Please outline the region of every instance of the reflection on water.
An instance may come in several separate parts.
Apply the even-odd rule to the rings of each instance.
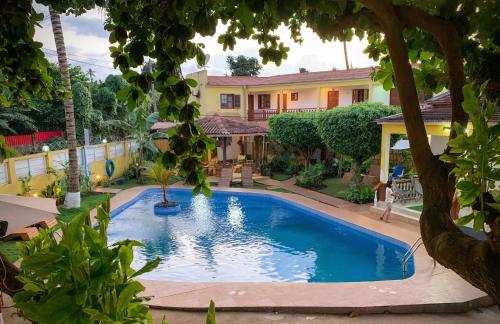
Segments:
[[[262,196],[245,196],[241,194],[216,193],[210,199],[200,195],[193,198],[189,191],[173,190],[169,193],[172,200],[180,202],[182,212],[167,216],[154,216],[153,204],[161,199],[159,190],[148,192],[136,202],[111,220],[108,232],[111,243],[126,238],[142,241],[145,247],[137,247],[133,267],[138,268],[147,261],[158,256],[162,259],[161,265],[153,272],[143,276],[147,278],[197,282],[204,281],[301,281],[320,282],[402,279],[400,258],[403,248],[329,221],[319,219],[279,201]]]

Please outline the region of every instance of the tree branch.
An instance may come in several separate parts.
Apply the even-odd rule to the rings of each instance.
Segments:
[[[447,66],[447,72],[449,80],[448,88],[452,103],[452,122],[458,122],[465,127],[467,123],[468,118],[461,106],[463,99],[463,94],[462,89],[465,83],[465,79],[463,67],[463,59],[461,55],[460,44],[460,37],[456,28],[452,23],[437,16],[430,15],[424,11],[414,7],[406,6],[394,6],[395,10],[402,23],[406,26],[411,26],[419,28],[433,35],[442,50]],[[449,136],[454,137],[454,131]]]

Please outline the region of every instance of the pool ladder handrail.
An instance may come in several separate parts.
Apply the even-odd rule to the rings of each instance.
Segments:
[[[419,237],[412,245],[405,254],[402,259],[403,275],[406,279],[407,269],[407,264],[410,259],[420,246],[423,245],[422,237]]]

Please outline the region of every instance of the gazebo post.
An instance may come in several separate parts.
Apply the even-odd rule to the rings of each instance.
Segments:
[[[227,143],[226,145],[227,141],[227,138],[225,137],[222,138],[223,144],[223,164],[225,164],[227,159]]]

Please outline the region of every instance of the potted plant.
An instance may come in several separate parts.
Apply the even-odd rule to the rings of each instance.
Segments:
[[[146,175],[152,180],[160,186],[163,192],[163,201],[159,202],[154,205],[154,210],[155,214],[162,215],[173,213],[180,211],[180,205],[176,202],[168,201],[167,197],[167,189],[171,178],[175,175],[175,171],[170,169],[165,168],[160,158],[156,160],[156,161],[148,164],[146,170]]]

